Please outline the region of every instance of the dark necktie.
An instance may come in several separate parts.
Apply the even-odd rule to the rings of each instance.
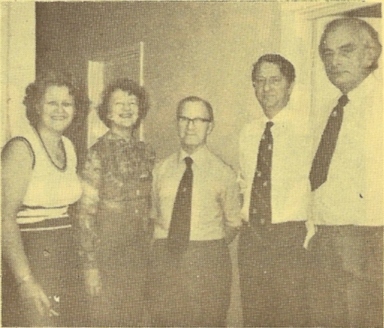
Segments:
[[[192,194],[193,176],[192,166],[193,160],[189,157],[185,157],[186,168],[179,185],[174,204],[168,237],[168,247],[170,252],[177,254],[181,254],[187,250],[190,235],[191,213]]]
[[[339,98],[338,103],[334,109],[329,117],[327,124],[324,130],[315,156],[313,160],[309,178],[310,178],[311,190],[313,191],[320,187],[327,179],[327,177],[332,157],[335,150],[338,136],[342,124],[343,116],[343,110],[345,106],[349,101],[348,96],[344,95]]]
[[[256,172],[255,173],[252,186],[249,214],[250,222],[253,225],[264,225],[270,223],[272,219],[271,200],[271,171],[272,165],[273,143],[273,137],[271,131],[271,127],[273,126],[273,122],[267,122],[265,129],[259,144]]]

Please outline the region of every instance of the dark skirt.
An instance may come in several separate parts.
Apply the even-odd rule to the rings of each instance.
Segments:
[[[98,250],[97,259],[101,277],[102,287],[100,296],[89,298],[89,306],[91,326],[137,327],[146,325],[146,321],[145,316],[146,312],[145,291],[147,274],[148,254],[149,245],[143,229],[143,222],[141,218],[129,215],[129,212],[117,211],[99,210],[99,215],[98,219],[100,242]]]
[[[110,254],[99,266],[102,283],[102,288],[100,296],[90,298],[89,304],[90,318],[90,322],[91,326],[120,327],[137,327],[145,325],[145,317],[144,319],[146,305],[144,296],[145,292],[145,285],[147,262],[146,252],[144,247],[140,246],[131,246],[118,254]]]
[[[43,317],[38,314],[35,308],[26,302],[21,301],[18,292],[18,287],[12,274],[6,264],[3,265],[2,271],[3,275],[2,282],[2,326],[63,326],[67,327],[76,326],[80,326],[84,323],[81,319],[83,314],[80,306],[81,302],[83,286],[81,284],[77,247],[72,228],[62,228],[64,229],[37,231],[27,231],[21,233],[25,252],[29,262],[32,274],[35,279],[41,286],[51,302],[52,308],[59,315],[50,317],[46,316]]]

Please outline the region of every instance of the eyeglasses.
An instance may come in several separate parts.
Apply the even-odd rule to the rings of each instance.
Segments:
[[[195,126],[199,125],[203,125],[204,123],[211,122],[211,119],[207,119],[198,117],[192,119],[184,116],[179,116],[178,118],[178,122],[179,120],[180,124],[182,124],[186,125],[190,123],[188,122],[192,122]]]
[[[267,78],[256,77],[254,81],[253,80],[253,85],[254,87],[258,87],[264,85],[268,82],[270,85],[275,86],[279,84],[283,79],[282,77],[272,77],[267,79]]]

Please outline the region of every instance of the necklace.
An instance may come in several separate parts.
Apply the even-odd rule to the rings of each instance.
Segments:
[[[67,165],[67,160],[65,148],[63,144],[63,142],[61,138],[60,140],[59,146],[64,156],[64,163],[62,167],[61,167],[58,165],[56,163],[53,159],[46,146],[40,134],[37,129],[35,130],[44,149],[50,161],[55,167],[61,171],[63,171],[66,169]]]

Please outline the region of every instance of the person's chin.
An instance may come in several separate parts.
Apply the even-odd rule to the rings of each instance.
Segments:
[[[347,82],[348,76],[348,72],[339,72],[337,73],[332,73],[328,74],[328,76],[331,82],[336,85],[337,84],[342,84]]]
[[[196,146],[200,144],[200,140],[195,136],[186,136],[183,140],[183,144],[184,144],[188,146]]]
[[[196,139],[190,138],[185,138],[183,142],[185,145],[192,146],[198,145],[199,143]]]
[[[65,121],[55,121],[51,126],[52,129],[57,132],[63,132],[70,126],[71,122]]]
[[[133,121],[130,121],[126,122],[121,122],[121,124],[118,124],[119,127],[125,129],[132,128],[134,126],[135,122]]]
[[[266,109],[270,110],[268,109],[274,108],[276,104],[275,101],[270,101],[268,102],[264,102],[262,108]]]

